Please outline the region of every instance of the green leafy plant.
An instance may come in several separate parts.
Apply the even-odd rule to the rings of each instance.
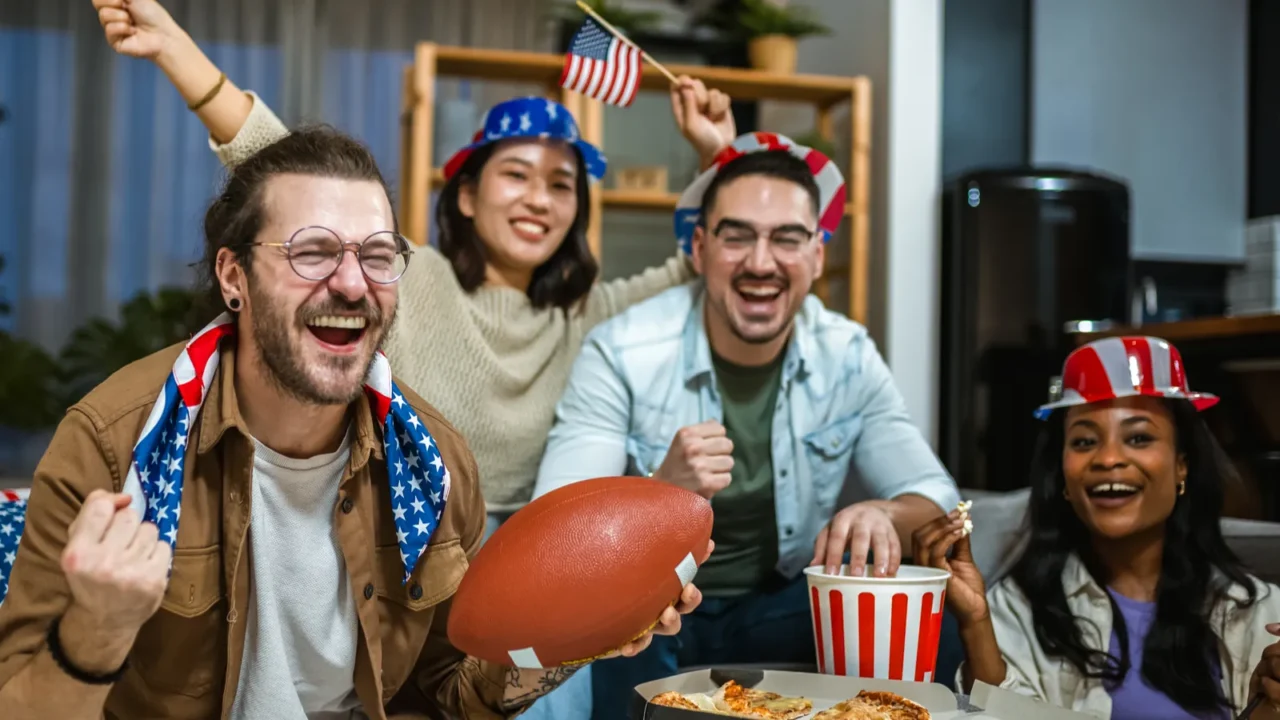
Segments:
[[[0,329],[0,356],[5,359],[0,365],[0,426],[25,431],[41,430],[56,424],[62,410],[56,398],[58,383],[58,367],[54,359],[38,345],[15,337],[6,331]],[[7,301],[0,299],[0,316],[8,316],[13,310]],[[5,259],[0,255],[0,272],[5,267]]]
[[[728,36],[748,39],[770,35],[781,35],[795,38],[831,34],[831,29],[819,21],[810,8],[799,6],[783,6],[767,0],[740,0],[740,6],[736,13],[715,9],[700,16],[696,22],[701,26],[713,28]]]
[[[662,18],[662,14],[654,11],[630,10],[615,0],[584,0],[584,4],[590,7],[593,11],[616,29],[627,35],[651,29],[658,25]],[[553,18],[577,25],[584,21],[587,15],[577,5],[573,0],[557,5]]]
[[[164,288],[154,294],[140,293],[122,306],[118,323],[97,317],[76,330],[63,348],[59,359],[63,389],[63,401],[65,405],[73,404],[113,373],[132,362],[171,345],[187,340],[198,329],[193,321],[197,297],[190,289]]]

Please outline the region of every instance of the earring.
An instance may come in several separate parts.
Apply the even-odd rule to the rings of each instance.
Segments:
[[[1186,486],[1186,481],[1182,481],[1178,483],[1178,488],[1177,493],[1179,496],[1184,495]]]
[[[241,302],[239,298],[233,297],[227,301],[228,308],[233,312],[238,312],[241,307]]]

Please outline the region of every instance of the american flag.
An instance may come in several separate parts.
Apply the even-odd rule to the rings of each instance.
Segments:
[[[26,508],[26,501],[17,494],[9,491],[3,491],[0,495],[0,604],[2,604],[8,589],[8,579],[16,558],[20,538],[23,533]]]
[[[161,538],[174,546],[178,532],[185,461],[189,447],[190,428],[196,420],[220,361],[219,343],[235,333],[235,322],[228,313],[223,315],[195,335],[180,355],[151,412],[135,448],[132,462],[123,490],[133,497],[133,507],[145,521],[157,524]],[[365,380],[365,389],[375,421],[382,425],[395,524],[407,581],[442,516],[451,481],[432,436],[394,384],[388,359],[379,351]]]
[[[235,323],[229,314],[224,314],[196,334],[180,354],[149,415],[135,447],[123,491],[132,497],[132,507],[144,521],[156,524],[160,537],[174,547],[178,535],[184,474],[190,446],[190,433],[215,375],[220,359],[219,342],[235,334]],[[382,425],[393,516],[407,582],[441,520],[451,485],[450,474],[431,435],[393,381],[388,359],[379,351],[365,380],[365,389],[374,419]],[[26,491],[0,491],[0,604],[7,594],[9,577],[17,554],[27,506]]]
[[[642,58],[637,47],[613,35],[589,16],[573,38],[567,55],[560,83],[562,87],[615,106],[629,106],[636,96],[642,69]]]

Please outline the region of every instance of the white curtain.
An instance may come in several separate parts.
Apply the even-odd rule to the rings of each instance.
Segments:
[[[0,327],[56,353],[74,329],[95,316],[114,317],[120,305],[141,292],[192,283],[191,264],[200,257],[202,214],[222,179],[222,170],[207,146],[207,134],[162,73],[148,61],[117,56],[106,44],[90,0],[0,0],[0,253],[7,263],[0,275],[0,297],[13,308]],[[368,142],[393,185],[399,173],[398,129],[402,72],[417,41],[512,49],[551,50],[553,41],[543,0],[164,0],[163,5],[240,87],[256,90],[290,124],[315,120],[332,124]],[[5,434],[0,431],[0,477],[28,472],[41,450],[5,455]],[[472,87],[455,82],[441,82],[441,106],[472,96]],[[474,106],[482,107],[513,92],[496,84],[475,88]],[[474,112],[463,112],[460,120],[474,123]]]
[[[8,262],[0,278],[0,293],[14,308],[4,327],[55,352],[73,328],[92,316],[108,314],[136,293],[192,281],[189,264],[199,257],[201,217],[223,174],[205,144],[206,133],[165,78],[150,62],[117,56],[105,43],[90,0],[0,0],[0,183],[0,252]],[[238,85],[257,91],[289,123],[322,120],[369,142],[392,183],[399,173],[398,129],[402,67],[410,62],[415,41],[546,51],[552,47],[543,3],[524,0],[362,0],[168,0],[163,4]],[[474,100],[480,106],[503,95],[504,88],[485,86]],[[471,93],[471,89],[442,82],[442,100]]]

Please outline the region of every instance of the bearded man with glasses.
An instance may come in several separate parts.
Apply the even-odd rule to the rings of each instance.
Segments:
[[[159,352],[121,369],[68,411],[35,475],[22,534],[0,611],[0,705],[6,718],[384,718],[401,712],[413,717],[513,718],[568,677],[567,669],[519,670],[468,657],[450,645],[446,631],[451,598],[483,537],[486,519],[474,458],[459,434],[432,406],[395,380],[381,348],[396,318],[397,286],[412,252],[398,231],[383,178],[365,146],[326,129],[299,129],[236,166],[205,218],[204,273],[218,316],[188,342]],[[669,607],[653,632],[676,633],[681,615]],[[632,656],[650,643],[651,633],[614,654]],[[680,609],[696,606],[697,589],[688,585]]]
[[[647,475],[692,490],[712,500],[715,550],[696,576],[704,597],[677,637],[657,638],[651,648],[637,657],[605,660],[592,667],[594,719],[624,718],[630,688],[689,666],[752,663],[815,663],[815,646],[802,570],[811,564],[837,573],[847,553],[850,574],[894,575],[915,529],[958,505],[957,487],[910,419],[888,369],[862,326],[825,308],[809,292],[825,261],[824,243],[844,216],[845,188],[838,168],[822,154],[769,132],[740,136],[682,196],[676,215],[677,235],[689,244],[700,279],[634,306],[590,332],[572,371],[542,462],[535,495],[587,478],[624,474]],[[837,510],[841,496],[862,499]],[[847,496],[842,492],[849,476],[857,477]]]

